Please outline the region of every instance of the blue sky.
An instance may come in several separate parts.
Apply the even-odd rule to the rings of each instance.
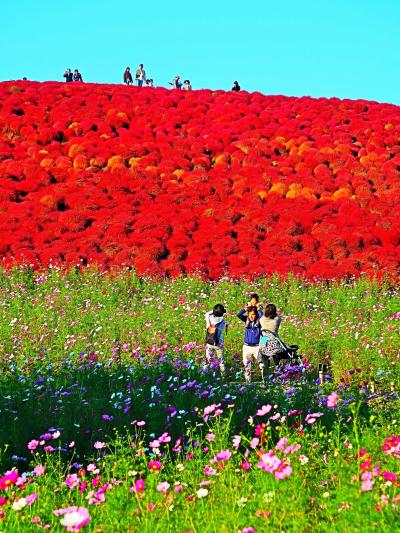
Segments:
[[[133,71],[139,63],[144,63],[148,77],[154,78],[156,85],[166,86],[176,73],[190,79],[194,88],[229,89],[236,78],[244,89],[269,94],[332,96],[343,98],[361,98],[400,104],[400,37],[400,0],[339,0],[231,1],[119,0],[2,0],[0,10],[3,23],[0,35],[0,80],[17,79],[25,76],[34,80],[63,80],[62,75],[66,67],[80,69],[85,81],[120,83],[124,68],[129,65]]]

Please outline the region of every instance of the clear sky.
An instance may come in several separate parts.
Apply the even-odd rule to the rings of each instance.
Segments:
[[[400,104],[400,0],[240,0],[221,1],[212,0],[1,0],[0,9],[2,24],[0,35],[0,81],[25,77],[34,80],[63,80],[62,75],[67,67],[80,69],[85,81],[96,82],[120,83],[126,65],[134,69],[143,62],[148,77],[152,77],[157,85],[165,86],[177,74],[190,79],[194,88],[230,89],[233,80],[238,80],[243,89],[268,94],[334,96],[345,98],[361,98]]]

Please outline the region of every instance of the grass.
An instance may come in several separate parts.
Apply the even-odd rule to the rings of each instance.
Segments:
[[[396,287],[363,279],[355,282],[307,284],[299,280],[220,281],[216,283],[187,278],[159,281],[140,279],[129,273],[103,275],[96,271],[62,273],[55,269],[37,274],[26,268],[0,274],[0,344],[2,348],[0,371],[0,472],[18,470],[19,477],[3,488],[0,475],[0,531],[35,531],[50,525],[52,532],[64,529],[54,511],[74,505],[87,508],[92,520],[83,527],[88,531],[236,532],[252,528],[256,531],[395,531],[398,518],[399,494],[398,467],[400,449],[382,449],[386,439],[399,434],[399,292]],[[282,339],[298,344],[305,364],[270,370],[264,385],[255,370],[253,385],[244,385],[240,355],[243,331],[235,315],[255,290],[264,302],[275,302],[283,316]],[[203,350],[204,313],[219,301],[228,309],[229,334],[226,340],[227,377],[221,378],[216,360],[211,366],[205,365]],[[277,458],[278,471],[265,466],[270,450]],[[329,371],[321,383],[317,364],[328,363]],[[157,473],[148,468],[149,461],[160,461],[163,467]],[[143,491],[132,490],[141,479],[146,484]],[[22,500],[32,494],[38,495],[32,504]],[[217,458],[223,450],[229,451],[229,458]],[[258,412],[263,405],[271,406],[269,412]],[[159,483],[170,485],[161,493]]]

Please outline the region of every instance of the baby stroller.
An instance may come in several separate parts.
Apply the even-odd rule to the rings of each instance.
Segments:
[[[263,329],[261,332],[260,348],[258,354],[258,361],[263,377],[263,372],[266,367],[281,366],[288,363],[297,364],[301,362],[301,355],[297,354],[299,347],[296,345],[286,345],[276,334],[269,330]]]

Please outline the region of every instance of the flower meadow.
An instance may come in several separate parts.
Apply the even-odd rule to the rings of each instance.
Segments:
[[[399,346],[400,335],[399,288],[388,280],[379,283],[366,277],[350,281],[308,282],[294,277],[257,279],[250,282],[226,278],[213,282],[192,277],[156,281],[120,269],[103,272],[89,268],[83,271],[53,267],[45,271],[22,267],[0,272],[0,531],[184,532],[343,531],[396,531],[400,503]],[[247,300],[250,291],[259,292],[262,302],[275,301],[283,318],[280,332],[283,339],[300,345],[301,363],[269,368],[263,383],[255,368],[251,385],[245,384],[240,354],[243,337],[242,325],[235,315]],[[221,376],[218,359],[206,364],[203,345],[205,331],[204,314],[218,300],[227,308],[226,374]]]
[[[226,275],[234,278],[294,274],[308,279],[368,275],[372,277],[399,276],[399,230],[400,107],[361,100],[294,98],[207,90],[181,91],[89,84],[17,82],[0,83],[0,254],[4,267],[24,263],[36,268],[52,265],[97,265],[101,268],[125,265],[141,275],[168,276],[197,273],[214,280]]]

